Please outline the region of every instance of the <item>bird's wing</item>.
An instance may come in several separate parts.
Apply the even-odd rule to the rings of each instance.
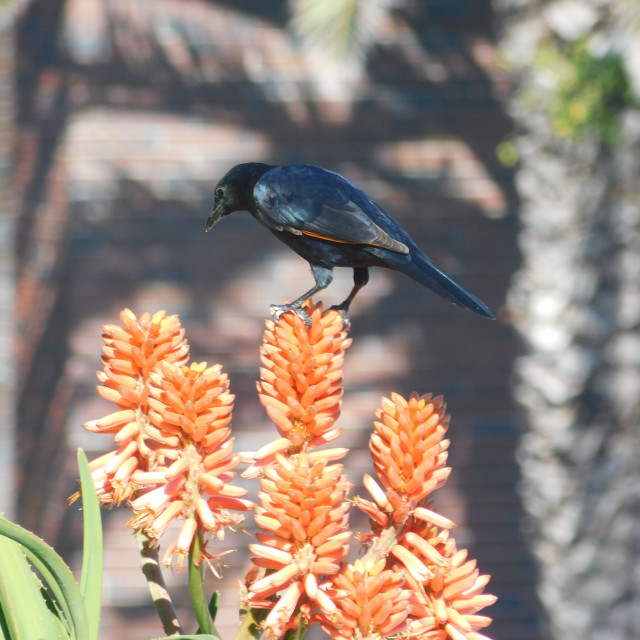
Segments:
[[[263,222],[272,229],[343,243],[372,245],[403,254],[409,254],[408,245],[392,237],[367,215],[367,209],[379,217],[386,214],[361,190],[338,174],[314,167],[280,167],[269,172],[258,181],[254,190],[254,198]]]

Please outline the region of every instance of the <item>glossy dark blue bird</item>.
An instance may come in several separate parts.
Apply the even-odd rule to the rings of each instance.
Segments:
[[[215,202],[206,224],[207,232],[223,217],[237,211],[248,211],[277,237],[310,263],[316,285],[291,303],[282,305],[272,305],[276,319],[285,311],[294,310],[309,324],[311,320],[301,307],[304,301],[329,285],[332,280],[334,267],[351,267],[354,271],[354,286],[346,299],[336,307],[348,320],[348,309],[356,294],[368,281],[368,267],[379,266],[402,272],[447,300],[487,318],[495,318],[485,304],[438,269],[413,241],[405,229],[363,191],[340,174],[310,165],[273,166],[261,163],[245,163],[233,167],[220,180],[215,189]]]

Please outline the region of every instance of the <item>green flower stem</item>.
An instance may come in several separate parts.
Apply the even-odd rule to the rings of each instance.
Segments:
[[[136,535],[143,563],[142,570],[148,584],[151,596],[167,636],[175,636],[184,633],[179,621],[172,601],[166,587],[159,563],[157,548],[152,544],[153,540],[142,531],[137,531]]]
[[[206,634],[212,634],[215,636],[220,637],[217,631],[212,617],[210,613],[207,599],[204,590],[202,554],[203,541],[202,536],[202,532],[198,530],[192,541],[189,554],[189,589],[193,610],[199,625],[200,632]]]
[[[285,636],[285,640],[302,640],[303,637],[307,630],[307,626],[302,623],[302,619],[301,612],[297,614],[298,623],[297,627],[286,632]]]

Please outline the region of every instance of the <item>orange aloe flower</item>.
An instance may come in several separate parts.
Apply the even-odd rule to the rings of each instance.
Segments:
[[[256,508],[255,522],[264,530],[256,534],[259,544],[250,545],[254,565],[263,571],[252,570],[248,586],[248,606],[272,609],[263,624],[268,638],[278,638],[289,628],[296,625],[298,612],[308,619],[311,608],[319,607],[327,616],[337,612],[336,605],[327,594],[323,578],[337,574],[348,552],[351,533],[348,529],[348,505],[346,498],[350,486],[342,472],[342,465],[328,465],[320,452],[313,454],[300,453],[289,458],[277,453],[275,462],[265,468],[265,477],[261,480],[260,507]],[[277,593],[281,593],[276,603],[267,599]]]
[[[98,495],[102,503],[128,501],[135,512],[129,523],[134,529],[143,530],[156,542],[175,519],[184,518],[184,523],[177,540],[168,547],[163,560],[167,564],[176,555],[179,568],[197,532],[208,532],[221,539],[225,526],[237,525],[243,518],[235,512],[253,507],[243,497],[248,491],[230,484],[240,457],[233,454],[230,424],[234,396],[230,394],[228,379],[219,366],[207,368],[206,363],[186,365],[189,349],[177,315],[167,317],[164,311],[138,318],[126,308],[121,314],[123,327],[107,324],[104,328],[102,358],[104,370],[97,375],[104,386],[98,388],[100,395],[116,404],[119,410],[82,426],[91,431],[113,434],[118,448],[91,462],[90,466]]]
[[[232,512],[246,510],[253,505],[242,498],[248,490],[229,484],[235,475],[234,469],[241,460],[233,452],[230,424],[234,396],[228,391],[229,383],[227,375],[222,373],[220,365],[207,368],[206,363],[192,363],[189,367],[164,363],[150,375],[149,416],[151,424],[147,430],[147,445],[164,461],[163,480],[158,484],[157,473],[135,472],[133,480],[143,486],[149,476],[149,485],[157,485],[130,502],[135,514],[131,524],[143,529],[153,538],[159,539],[173,520],[181,516],[185,521],[177,541],[168,547],[164,560],[168,564],[172,556],[177,555],[179,568],[197,530],[207,531],[222,539],[225,526],[233,526],[242,522],[242,517]]]
[[[478,632],[492,621],[477,612],[496,601],[494,596],[483,593],[490,576],[482,576],[449,534],[454,523],[433,510],[430,495],[448,479],[446,433],[449,421],[442,399],[414,394],[407,400],[396,394],[382,401],[369,445],[378,481],[366,474],[363,481],[373,500],[355,499],[355,504],[371,518],[372,532],[360,538],[371,545],[364,559],[346,565],[350,538],[347,495],[350,488],[341,464],[330,464],[345,455],[346,449],[311,450],[334,440],[341,432],[335,424],[341,408],[344,351],[350,345],[339,313],[306,303],[305,308],[313,322],[309,329],[295,313],[286,313],[276,322],[268,321],[261,353],[263,367],[258,385],[260,399],[281,437],[252,455],[253,475],[261,474],[260,506],[256,508],[257,543],[250,545],[253,564],[246,578],[246,606],[270,610],[262,625],[268,640],[280,639],[286,631],[318,621],[329,635],[340,640],[380,640],[391,635],[423,640],[488,640]],[[182,564],[195,536],[207,532],[222,539],[225,527],[239,524],[243,518],[235,512],[252,508],[242,488],[231,485],[241,455],[233,453],[230,423],[234,398],[229,391],[228,379],[219,366],[207,368],[205,363],[184,366],[189,350],[177,317],[160,313],[138,319],[126,309],[121,316],[124,327],[105,326],[101,395],[119,406],[116,412],[84,426],[91,431],[112,433],[119,448],[91,463],[98,494],[103,502],[129,501],[135,513],[129,524],[158,540],[175,519],[184,519],[178,538],[167,549],[163,562]]]
[[[276,323],[268,319],[261,350],[262,366],[258,386],[259,397],[269,416],[275,423],[281,438],[258,452],[255,457],[256,464],[264,464],[274,458],[275,453],[286,451],[293,453],[330,442],[340,435],[340,429],[334,426],[340,412],[342,393],[344,352],[351,342],[347,337],[342,317],[336,310],[323,311],[321,304],[313,306],[308,302],[303,305],[313,322],[309,328],[295,312],[285,313]]]
[[[494,603],[495,596],[482,593],[490,576],[479,576],[474,562],[465,562],[467,551],[457,551],[454,539],[447,533],[456,524],[431,508],[430,495],[445,482],[451,470],[446,467],[448,442],[444,437],[449,421],[442,399],[414,394],[407,400],[396,393],[389,399],[383,398],[370,441],[370,448],[376,472],[382,487],[370,476],[365,476],[364,483],[374,501],[359,499],[355,504],[371,517],[372,533],[363,537],[370,542],[373,557],[387,557],[387,567],[405,574],[407,587],[412,593],[410,601],[411,612],[405,632],[408,637],[433,640],[483,640],[476,630],[490,624],[491,618],[476,615],[477,611]]]
[[[334,576],[328,594],[336,604],[337,610],[331,615],[319,614],[316,618],[328,636],[335,640],[381,640],[394,634],[400,637],[405,625],[409,610],[410,591],[404,588],[405,578],[402,572],[386,569],[384,558],[375,562],[371,559],[365,562],[359,559],[352,565],[346,565],[340,573]]]
[[[446,406],[441,398],[434,398],[429,394],[420,397],[415,393],[407,400],[394,392],[389,399],[383,397],[370,440],[370,449],[375,469],[382,487],[368,474],[364,476],[364,484],[373,498],[373,502],[360,498],[355,502],[359,508],[370,516],[375,531],[364,539],[374,540],[386,528],[385,544],[391,545],[389,549],[380,549],[383,553],[388,550],[418,579],[426,579],[430,574],[430,569],[414,552],[415,546],[420,546],[424,555],[429,552],[416,536],[406,536],[401,540],[396,539],[408,517],[414,517],[446,529],[455,526],[452,522],[429,508],[429,496],[436,489],[444,484],[450,472],[446,465],[449,441],[444,438],[449,422],[449,416],[445,414]],[[434,548],[430,549],[431,563],[441,564],[443,560]]]
[[[167,316],[165,310],[152,315],[146,313],[137,318],[128,308],[121,312],[120,317],[123,327],[110,324],[103,326],[102,371],[98,373],[98,378],[103,385],[98,387],[98,394],[119,406],[118,410],[100,419],[87,422],[82,426],[89,431],[100,433],[113,433],[118,448],[93,461],[90,465],[100,500],[105,503],[114,502],[118,504],[132,496],[136,488],[130,481],[132,474],[138,469],[151,470],[157,463],[157,459],[147,445],[149,380],[151,374],[163,361],[178,364],[186,362],[189,356],[189,348],[184,336],[184,331],[177,316]]]
[[[442,531],[421,521],[413,520],[411,533],[429,545],[427,548],[435,548],[444,562],[433,565],[428,555],[421,555],[420,550],[413,549],[425,564],[431,564],[432,575],[422,582],[405,570],[407,585],[411,590],[410,606],[411,610],[410,621],[406,631],[407,638],[449,638],[453,640],[489,640],[476,630],[489,626],[492,618],[482,615],[476,615],[478,611],[493,604],[497,599],[494,595],[482,593],[490,578],[490,575],[480,575],[474,560],[467,560],[467,550],[457,550],[455,540],[449,536],[447,531]]]
[[[403,502],[414,505],[444,484],[450,472],[445,466],[449,441],[444,438],[449,422],[449,416],[445,414],[446,406],[441,397],[434,398],[429,394],[423,396],[413,393],[408,400],[393,392],[390,399],[383,398],[376,415],[378,419],[374,424],[374,432],[370,439],[370,449],[376,472],[385,489],[403,497]]]

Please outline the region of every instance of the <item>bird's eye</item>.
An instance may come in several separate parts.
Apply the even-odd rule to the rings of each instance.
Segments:
[[[224,199],[224,190],[221,188],[217,188],[215,192],[215,197],[220,200]]]

